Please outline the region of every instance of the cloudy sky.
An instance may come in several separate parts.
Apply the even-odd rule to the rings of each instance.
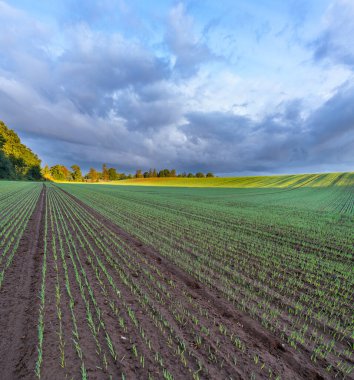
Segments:
[[[99,169],[104,162],[120,171],[166,167],[189,171],[210,170],[220,174],[250,174],[338,171],[354,170],[354,162],[354,0],[196,0],[182,1],[156,0],[87,0],[83,1],[0,0],[0,119],[16,131],[27,145],[40,156],[44,164],[79,164],[86,171],[91,165]]]

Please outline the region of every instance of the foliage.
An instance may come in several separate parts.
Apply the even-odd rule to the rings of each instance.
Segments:
[[[50,171],[51,176],[54,180],[61,181],[67,181],[72,179],[70,171],[64,166],[62,165],[56,165],[52,167],[51,166]]]
[[[98,172],[93,168],[90,168],[88,175],[87,173],[87,178],[92,182],[97,182],[99,181],[99,177],[100,177]]]
[[[0,178],[17,179],[39,180],[42,178],[40,168],[41,161],[30,149],[23,144],[17,134],[6,126],[1,120],[0,122]]]
[[[81,168],[77,165],[72,165],[71,167],[72,171],[71,176],[73,181],[80,182],[82,181],[82,175]]]
[[[107,165],[105,164],[103,164],[102,169],[102,180],[104,181],[108,181],[109,179],[109,172],[107,168]]]
[[[119,176],[115,168],[109,168],[108,171],[108,178],[110,181],[114,181],[119,179]]]

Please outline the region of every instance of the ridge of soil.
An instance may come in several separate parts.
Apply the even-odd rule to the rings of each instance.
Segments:
[[[201,282],[171,262],[163,256],[153,247],[142,242],[142,241],[130,234],[107,218],[73,195],[62,189],[57,187],[77,203],[77,204],[103,224],[107,228],[115,234],[127,244],[134,247],[143,257],[154,265],[158,267],[160,272],[164,273],[168,278],[172,278],[183,286],[187,286],[192,297],[201,305],[209,309],[212,315],[216,315],[218,320],[222,321],[228,325],[233,327],[235,331],[240,330],[248,339],[247,343],[254,347],[265,352],[268,359],[274,366],[282,369],[282,378],[289,379],[299,378],[298,379],[320,380],[329,377],[322,368],[314,365],[311,361],[308,353],[304,351],[296,351],[291,348],[284,345],[280,339],[267,330],[257,321],[253,319],[245,313],[238,310],[225,300],[215,291],[208,288]],[[247,374],[247,367],[245,371]]]
[[[0,292],[0,365],[1,371],[0,380],[23,379],[33,379],[37,339],[38,299],[41,271],[41,255],[43,255],[43,231],[46,188],[44,184],[32,215],[29,219],[12,264],[7,271],[3,287]]]

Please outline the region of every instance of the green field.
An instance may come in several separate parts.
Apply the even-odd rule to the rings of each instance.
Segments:
[[[81,378],[162,379],[259,378],[278,379],[352,378],[354,366],[354,322],[353,318],[354,290],[354,173],[330,174],[226,179],[192,179],[193,186],[119,186],[115,184],[0,182],[0,311],[0,339],[3,347],[14,347],[0,356],[0,365],[5,374],[10,373],[11,360],[19,363],[21,378]],[[166,183],[189,181],[185,179],[160,180],[148,183]],[[226,180],[233,181],[234,188],[222,187]],[[9,316],[6,310],[12,302],[14,312]],[[205,187],[206,181],[214,181],[214,187]],[[19,322],[26,330],[18,332]]]
[[[234,186],[239,188],[193,188],[138,186],[59,185],[144,242],[153,246],[166,258],[198,279],[213,290],[217,290],[238,309],[246,312],[296,350],[309,350],[312,362],[325,361],[329,371],[351,372],[353,368],[353,315],[352,311],[354,283],[353,261],[354,221],[354,173],[331,174],[267,177],[252,177],[232,179],[181,179],[131,180],[130,184],[179,184],[186,183],[190,186],[204,186],[211,183],[215,186]]]
[[[289,175],[267,176],[232,177],[195,178],[181,178],[177,177],[157,178],[136,178],[114,182],[118,185],[160,186],[187,187],[202,187],[247,188],[292,188],[305,186],[312,187],[345,186],[353,185],[354,177],[354,173],[326,173],[322,174],[311,174]]]

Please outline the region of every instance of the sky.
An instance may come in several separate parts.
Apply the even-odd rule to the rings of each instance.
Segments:
[[[178,171],[211,171],[220,175],[238,175],[346,171],[353,171],[354,161],[354,0],[188,0],[184,1],[152,0],[49,1],[37,0],[0,1],[0,119],[17,132],[25,144],[38,154],[44,164],[80,165],[85,172],[92,166],[99,170],[103,163],[125,172],[155,168],[174,168]]]

